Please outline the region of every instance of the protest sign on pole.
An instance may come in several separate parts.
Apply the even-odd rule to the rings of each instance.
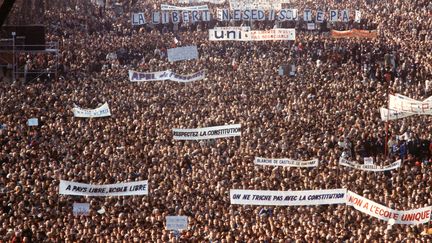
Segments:
[[[166,216],[166,230],[179,230],[179,231],[188,229],[188,217],[186,216]]]
[[[89,215],[90,208],[90,204],[88,203],[80,203],[74,202],[73,205],[73,214],[74,216],[85,215]]]
[[[28,118],[27,125],[30,126],[37,126],[39,125],[38,118],[30,118],[29,120]]]

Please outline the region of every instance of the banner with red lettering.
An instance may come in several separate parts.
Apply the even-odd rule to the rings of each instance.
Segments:
[[[363,197],[353,192],[348,191],[346,204],[352,206],[356,209],[362,212],[374,217],[385,221],[389,221],[390,219],[394,219],[396,224],[419,224],[428,223],[430,219],[431,209],[432,211],[432,206],[404,211],[394,210]]]
[[[431,115],[432,113],[432,102],[431,97],[423,101],[419,101],[399,94],[394,94],[396,95],[390,95],[389,98],[389,109],[401,112],[405,112],[415,114],[420,114]]]

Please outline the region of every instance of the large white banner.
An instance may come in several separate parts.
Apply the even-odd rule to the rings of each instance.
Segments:
[[[206,74],[205,70],[202,70],[192,74],[184,75],[180,75],[170,70],[158,72],[151,72],[147,73],[132,71],[134,70],[129,70],[129,80],[132,82],[158,81],[169,80],[179,82],[189,82],[196,81],[204,79]]]
[[[183,47],[172,48],[167,50],[168,58],[169,61],[172,62],[184,60],[198,59],[198,51],[197,46],[185,46]]]
[[[279,28],[267,30],[251,31],[249,27],[216,27],[213,29],[209,29],[209,40],[212,41],[263,41],[274,40],[272,41],[281,40],[295,40],[295,29],[285,29]]]
[[[229,0],[230,4],[230,9],[234,10],[235,9],[245,10],[248,9],[253,9],[274,10],[279,10],[282,8],[281,4],[282,0]]]
[[[217,4],[221,4],[225,3],[226,0],[179,0],[178,3],[188,4],[199,3],[204,3],[208,2],[206,3]]]
[[[291,29],[275,28],[277,29],[264,30],[254,31],[250,31],[251,40],[256,41],[277,40],[295,40],[295,29]]]
[[[340,157],[339,162],[339,164],[344,166],[361,170],[368,171],[378,172],[392,170],[399,168],[401,165],[401,160],[398,160],[389,165],[381,166],[374,164],[361,164],[354,162],[348,160],[342,157]]]
[[[414,113],[398,111],[394,110],[390,110],[386,108],[381,107],[380,109],[380,113],[382,121],[396,120],[397,119],[408,117],[416,114],[414,114]]]
[[[207,11],[209,10],[207,5],[193,6],[181,7],[165,4],[161,4],[161,10],[164,11],[195,11],[193,10],[202,11]]]
[[[209,29],[209,40],[212,41],[249,41],[250,39],[250,27],[214,27],[213,29]]]
[[[267,158],[255,157],[254,163],[257,165],[281,166],[298,167],[314,167],[318,166],[318,159],[316,159],[304,161],[297,160],[285,158],[277,159],[271,158]]]
[[[173,129],[173,136],[174,140],[197,140],[210,139],[223,138],[228,137],[241,136],[241,124],[232,124],[234,125],[229,125],[209,127],[202,128],[188,129]]]
[[[148,195],[148,180],[122,183],[102,185],[95,185],[82,183],[72,182],[73,181],[60,180],[59,190],[59,194],[64,195],[92,196],[119,196],[142,195]]]
[[[88,203],[80,203],[74,202],[73,205],[73,215],[76,216],[85,215],[89,215],[90,208],[90,204]]]
[[[396,224],[420,224],[429,222],[432,208],[431,206],[426,207],[422,208],[404,211],[394,210],[359,195],[353,192],[349,191],[348,192],[347,200],[346,204],[352,206],[356,209],[362,212],[382,220],[387,221],[394,219]]]
[[[277,191],[255,190],[246,190],[230,189],[230,200],[231,204],[254,205],[263,205],[286,206],[318,205],[335,204],[345,204],[347,191],[346,189],[315,190],[295,191]]]
[[[418,101],[405,96],[399,95],[390,95],[389,100],[389,109],[394,110],[401,112],[405,112],[417,114],[432,114],[432,100],[428,98],[424,101]]]
[[[109,108],[108,103],[104,103],[103,105],[95,109],[85,109],[81,108],[74,104],[74,108],[72,110],[74,117],[87,118],[106,117],[111,116],[111,113]]]

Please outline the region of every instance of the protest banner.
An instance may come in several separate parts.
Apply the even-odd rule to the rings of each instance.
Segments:
[[[315,30],[315,23],[307,23],[307,30]]]
[[[379,172],[393,170],[399,168],[401,165],[401,160],[398,160],[388,165],[382,166],[381,166],[374,164],[361,164],[354,162],[348,160],[342,157],[340,157],[339,162],[339,164],[347,167],[354,168],[359,170],[368,171]]]
[[[85,109],[81,108],[74,104],[74,108],[72,110],[74,117],[85,118],[89,118],[106,117],[111,116],[111,113],[109,108],[108,103],[104,103],[103,105],[95,109]]]
[[[74,202],[73,205],[73,215],[76,216],[85,215],[85,216],[89,215],[90,208],[90,204],[88,203],[80,203]]]
[[[250,27],[214,27],[213,29],[209,29],[209,40],[212,41],[249,41],[250,39]]]
[[[161,10],[164,11],[195,11],[193,10],[202,11],[207,11],[209,10],[207,5],[194,6],[180,7],[172,5],[165,4],[161,4]]]
[[[254,9],[273,10],[280,10],[282,7],[281,3],[283,3],[279,0],[229,0],[230,5],[230,9],[234,10],[237,9],[243,10],[250,9]]]
[[[318,166],[318,159],[309,160],[305,161],[296,160],[285,158],[277,159],[256,157],[254,161],[255,164],[258,165],[280,166],[299,167],[314,167]]]
[[[354,22],[359,23],[361,22],[361,12],[359,10],[355,10],[355,15]]]
[[[206,3],[217,4],[221,4],[225,3],[226,0],[178,0],[178,3],[186,4],[201,3]]]
[[[170,70],[158,72],[151,72],[147,73],[132,71],[134,70],[129,70],[129,81],[134,82],[158,81],[171,80],[169,81],[184,82],[184,83],[201,80],[205,78],[206,73],[205,69],[192,74],[184,75],[180,75]]]
[[[102,185],[95,185],[82,183],[72,182],[73,181],[60,180],[59,190],[59,194],[64,195],[92,196],[119,196],[142,195],[148,195],[148,180],[142,181],[128,182],[122,183]]]
[[[259,31],[250,31],[251,40],[256,41],[277,40],[295,40],[295,29],[287,29],[278,28],[274,29]]]
[[[351,29],[353,30],[339,31],[335,30],[331,30],[331,37],[334,38],[376,38],[377,36],[377,31],[375,30],[365,30]]]
[[[198,51],[197,46],[185,46],[183,47],[171,48],[167,50],[168,58],[169,62],[173,62],[177,61],[186,60],[197,59],[198,57]]]
[[[394,94],[396,95],[390,95],[389,98],[389,109],[401,112],[416,114],[421,115],[431,115],[432,113],[432,97],[430,97],[423,101],[419,101],[399,94]]]
[[[374,163],[373,157],[364,157],[364,164],[367,165],[373,165]]]
[[[29,120],[28,118],[27,125],[30,126],[37,126],[39,125],[38,118],[30,118]]]
[[[146,22],[144,13],[133,13],[132,16],[132,24],[133,26],[137,26],[146,24]]]
[[[230,125],[218,126],[201,128],[189,129],[173,129],[173,136],[174,140],[195,140],[212,139],[239,136],[241,135],[241,124],[234,124]]]
[[[426,207],[422,208],[404,211],[394,210],[361,196],[353,192],[348,191],[347,200],[346,204],[353,207],[358,210],[369,215],[382,220],[387,221],[393,219],[396,224],[420,224],[429,222],[432,208],[431,206]]]
[[[286,206],[320,205],[335,204],[345,204],[346,200],[346,189],[315,190],[295,191],[277,191],[255,190],[248,190],[230,189],[230,200],[231,204],[254,205],[263,205]]]
[[[415,115],[414,113],[391,110],[381,107],[380,110],[380,114],[382,121],[387,121],[399,119]]]
[[[249,21],[262,21],[266,20],[283,22],[284,21],[297,21],[302,18],[300,17],[297,9],[288,9],[276,8],[266,11],[265,7],[238,7],[240,8],[228,9],[217,9],[217,21],[240,21],[244,20]],[[154,15],[152,11],[149,17],[153,19],[149,23],[160,23],[164,24],[185,22],[184,23],[190,22],[192,17],[192,22],[204,21],[209,22],[212,18],[210,10],[186,10],[176,6],[166,7],[169,8],[175,7],[175,10],[163,11]],[[326,20],[330,21],[331,20],[339,22],[348,22],[350,18],[350,11],[347,9],[341,10],[332,10],[327,13],[318,9],[313,17],[311,9],[305,9],[302,16],[304,21],[309,22],[322,23]],[[335,36],[341,38],[353,37],[376,38],[376,31],[360,30],[350,30],[346,32],[334,32]],[[132,14],[132,25],[139,25],[148,24],[143,13]],[[337,20],[335,13],[340,13],[341,14],[337,14]]]
[[[188,228],[188,217],[186,216],[166,216],[166,230],[187,230]]]

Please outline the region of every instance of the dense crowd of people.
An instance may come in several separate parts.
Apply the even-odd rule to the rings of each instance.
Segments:
[[[47,41],[58,41],[60,45],[59,75],[55,79],[11,82],[3,80],[0,86],[0,215],[0,242],[40,242],[44,241],[87,242],[317,242],[345,241],[424,242],[432,240],[427,233],[428,225],[392,225],[344,205],[284,207],[230,205],[229,189],[274,190],[278,191],[346,188],[376,202],[398,210],[408,210],[432,205],[431,182],[432,137],[429,116],[414,116],[385,123],[380,118],[379,107],[387,107],[388,93],[399,93],[421,101],[432,95],[432,4],[429,0],[359,1],[332,0],[320,1],[290,1],[289,7],[304,9],[340,9],[361,10],[363,22],[337,25],[326,23],[314,31],[306,31],[300,20],[280,23],[281,27],[296,27],[296,41],[262,41],[258,42],[208,41],[208,29],[216,25],[239,25],[243,23],[201,22],[179,27],[158,25],[131,26],[131,13],[157,10],[162,1],[122,1],[123,13],[119,15],[118,6],[109,1],[49,1],[45,6],[45,21],[47,28]],[[94,184],[111,184],[128,181],[149,180],[149,196],[99,197],[59,196],[59,179]],[[174,141],[171,128],[196,128],[238,123],[242,125],[241,137],[194,141]],[[188,74],[207,69],[206,79],[185,84],[167,81],[134,83],[128,81],[128,70],[147,72],[169,70],[182,74]],[[387,172],[367,172],[339,166],[338,161],[342,154],[362,164],[364,157],[373,157],[376,164],[386,165],[402,157],[402,168]],[[306,159],[319,158],[319,167],[313,168],[254,166],[254,157]],[[378,37],[374,39],[332,39],[327,29],[345,30],[353,27],[378,30]],[[76,119],[71,112],[74,103],[82,107],[94,108],[106,102],[110,105],[112,116],[107,118]],[[198,45],[199,59],[171,63],[167,61],[166,49],[185,45]],[[164,229],[166,215],[187,215],[190,227],[178,234]],[[90,215],[74,216],[71,209],[74,202],[90,202]],[[278,75],[280,65],[296,65],[296,76]],[[273,28],[274,22],[252,23],[252,28]],[[28,127],[25,122],[32,117],[39,117],[39,127]],[[229,4],[219,5],[209,4],[213,12]],[[53,65],[53,59],[38,63]]]

